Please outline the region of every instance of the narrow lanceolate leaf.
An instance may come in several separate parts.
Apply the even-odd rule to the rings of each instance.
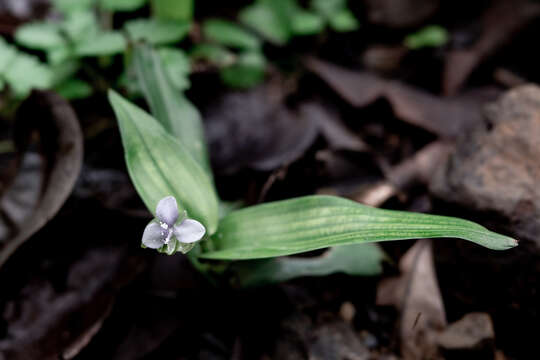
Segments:
[[[284,257],[233,262],[230,269],[236,276],[236,280],[240,286],[256,286],[287,281],[298,277],[315,276],[324,276],[336,273],[344,273],[353,276],[371,276],[380,274],[382,270],[382,261],[385,255],[378,245],[369,243],[335,247],[328,250],[321,255],[309,258],[303,257]]]
[[[204,130],[199,112],[182,94],[174,89],[169,78],[166,74],[160,56],[153,48],[148,45],[141,44],[135,47],[133,59],[139,85],[142,90],[154,116],[160,121],[170,134],[176,137],[205,171],[211,176],[206,144],[204,137]]]
[[[187,210],[189,217],[204,223],[209,235],[216,231],[218,217],[218,205],[216,193],[208,175],[189,153],[185,147],[165,130],[152,116],[123,98],[114,91],[109,91],[109,98],[117,117],[122,137],[126,160],[130,176],[139,194],[150,211],[154,212],[157,204],[162,198],[170,195],[175,197],[178,203],[179,211]]]
[[[415,213],[379,209],[366,206],[343,198],[328,196],[308,196],[293,199],[264,204],[232,212],[221,220],[218,230],[212,238],[212,248],[200,255],[205,258],[218,259],[254,259],[293,254],[332,246],[393,240],[427,238],[459,238],[471,241],[491,249],[500,250],[508,249],[517,245],[517,240],[492,232],[477,224],[463,219]]]

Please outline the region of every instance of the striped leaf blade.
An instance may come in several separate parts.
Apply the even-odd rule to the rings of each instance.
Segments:
[[[115,112],[119,125],[129,174],[139,194],[150,211],[154,212],[158,201],[168,195],[174,196],[178,202],[179,210],[187,210],[189,217],[199,220],[205,225],[208,234],[212,234],[216,230],[218,219],[218,201],[212,182],[206,172],[194,159],[183,145],[166,131],[152,116],[123,98],[111,89],[109,93],[109,100]]]
[[[135,72],[140,86],[155,118],[160,121],[170,134],[178,138],[194,158],[203,168],[211,176],[206,144],[204,136],[204,130],[201,117],[198,111],[183,94],[175,90],[163,66],[162,60],[158,53],[150,46],[146,44],[138,44],[134,47],[133,58]]]
[[[510,249],[518,244],[516,240],[490,231],[478,224],[462,219],[417,213],[387,210],[369,207],[340,197],[315,195],[259,205],[232,212],[223,218],[216,233],[207,245],[207,249],[200,256],[205,258],[226,260],[237,259],[255,259],[294,254],[333,246],[393,240],[428,238],[459,238],[471,241],[488,248],[496,250]]]

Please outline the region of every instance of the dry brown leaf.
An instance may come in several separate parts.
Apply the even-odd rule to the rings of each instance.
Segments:
[[[291,110],[285,105],[286,89],[280,89],[281,84],[276,82],[246,91],[231,92],[216,100],[205,112],[205,123],[213,166],[221,173],[232,173],[243,168],[250,168],[263,171],[270,171],[288,165],[301,157],[316,139],[319,134],[326,138],[331,148],[335,150],[365,151],[368,147],[361,139],[347,129],[340,121],[338,116],[316,102],[306,102]]]
[[[417,242],[402,258],[399,265],[402,275],[397,278],[385,279],[380,283],[377,293],[377,304],[396,306],[401,312],[399,327],[400,329],[402,355],[406,360],[437,359],[437,349],[435,338],[438,332],[446,327],[446,316],[434,268],[431,240],[424,239]]]
[[[493,359],[495,356],[495,337],[493,325],[490,315],[486,313],[469,313],[459,320],[449,325],[444,331],[440,333],[436,340],[442,351],[447,359],[473,358],[476,359]]]
[[[76,116],[69,103],[54,93],[35,91],[21,106],[17,115],[15,134],[16,143],[21,152],[21,168],[11,185],[6,189],[0,200],[0,208],[2,215],[0,223],[0,266],[2,266],[12,253],[31,236],[45,225],[59,210],[72,191],[81,168],[83,157],[83,142],[82,133]],[[39,145],[42,157],[30,152],[25,153],[36,131],[39,136]]]
[[[459,90],[473,71],[479,64],[498,50],[512,39],[514,35],[526,26],[535,18],[540,15],[540,6],[529,1],[517,0],[519,1],[498,0],[486,11],[481,20],[482,33],[478,40],[469,48],[450,51],[446,57],[443,75],[443,91],[445,95],[455,95]]]
[[[302,359],[317,360],[341,360],[345,359],[354,360],[368,360],[371,358],[369,349],[362,343],[350,325],[338,319],[328,319],[321,323],[314,323],[307,315],[299,313],[295,313],[282,321],[282,329],[281,329],[276,348],[275,359],[288,360],[298,360]]]
[[[76,260],[68,269],[65,289],[55,289],[53,284],[49,279],[37,277],[25,284],[15,296],[9,301],[2,314],[8,325],[6,329],[7,335],[0,340],[0,359],[12,360],[73,358],[88,344],[101,327],[104,320],[108,315],[115,300],[118,290],[142,270],[142,263],[126,254],[124,249],[106,247],[88,251],[83,257]]]
[[[338,115],[321,105],[315,102],[309,102],[301,105],[300,110],[301,116],[314,120],[318,125],[320,132],[327,142],[330,149],[333,150],[343,150],[359,152],[367,151],[369,147],[361,138],[349,130],[341,121]]]
[[[440,0],[365,0],[368,12],[368,17],[370,22],[396,28],[409,27],[417,25],[431,17],[438,9],[440,4]]]
[[[390,198],[396,195],[400,192],[414,185],[421,184],[428,185],[433,173],[440,164],[444,162],[453,148],[453,144],[442,141],[436,141],[427,145],[416,153],[410,158],[395,166],[385,171],[386,180],[379,182],[349,196],[354,200],[367,205],[378,207]]]
[[[441,98],[414,87],[395,81],[387,80],[366,72],[356,72],[319,60],[311,58],[306,60],[307,67],[326,82],[345,100],[355,107],[364,107],[383,97],[390,103],[396,116],[404,121],[427,130],[444,138],[453,138],[481,122],[483,118],[479,104],[484,101],[484,96],[467,96],[452,98]],[[492,98],[490,91],[486,96]]]
[[[213,166],[220,173],[231,173],[246,167],[264,171],[272,170],[291,163],[303,155],[307,148],[311,146],[318,134],[318,124],[313,120],[304,116],[298,111],[293,111],[285,107],[283,89],[276,89],[276,85],[272,84],[245,91],[231,92],[216,100],[205,112],[205,125]]]

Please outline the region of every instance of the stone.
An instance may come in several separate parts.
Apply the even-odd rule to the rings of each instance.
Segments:
[[[436,341],[440,348],[442,353],[447,360],[458,359],[473,359],[477,360],[488,359],[493,360],[495,355],[493,325],[489,315],[485,313],[471,313],[466,315],[461,319],[451,324],[442,332],[437,337]]]
[[[505,229],[519,239],[528,239],[540,244],[540,188],[537,183],[540,178],[540,87],[533,85],[524,85],[508,91],[497,101],[486,108],[486,121],[485,125],[462,137],[458,141],[455,152],[451,155],[446,163],[438,169],[430,185],[431,192],[438,198],[466,209],[490,214],[491,219],[496,218],[495,225]]]

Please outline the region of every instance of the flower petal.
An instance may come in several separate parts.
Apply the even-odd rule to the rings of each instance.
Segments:
[[[193,243],[200,240],[204,235],[206,231],[204,226],[199,222],[195,220],[191,219],[186,219],[178,225],[174,226],[174,234],[178,241],[182,243]]]
[[[143,233],[142,239],[142,243],[147,247],[153,249],[157,249],[163,246],[167,234],[161,226],[156,222],[152,220],[146,227]]]
[[[179,215],[178,208],[176,200],[173,196],[167,196],[159,201],[156,208],[156,216],[158,220],[166,224],[170,227],[174,225],[178,219]]]

